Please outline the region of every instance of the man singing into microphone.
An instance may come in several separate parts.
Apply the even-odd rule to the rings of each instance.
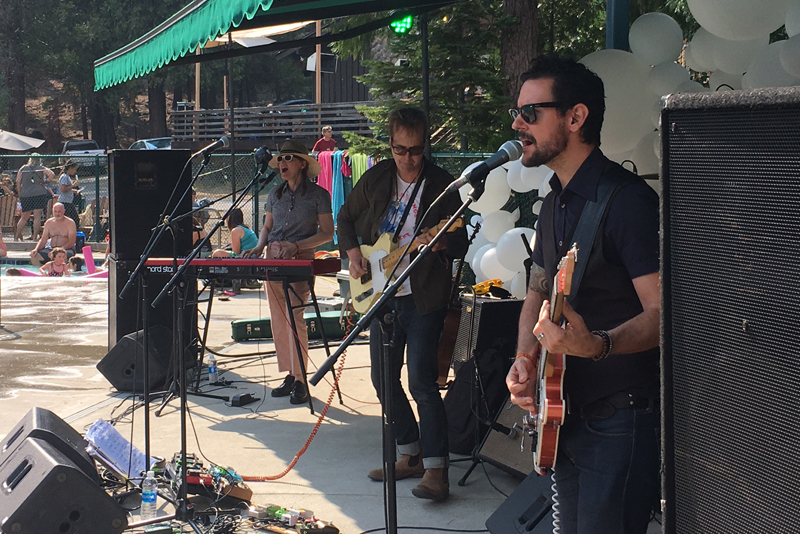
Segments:
[[[447,423],[444,405],[438,388],[437,347],[447,310],[447,303],[451,285],[451,260],[465,255],[467,247],[466,231],[462,227],[444,237],[415,269],[388,305],[396,311],[394,339],[389,370],[392,386],[390,393],[393,409],[397,448],[400,456],[395,465],[397,479],[422,476],[422,481],[411,491],[416,497],[441,501],[449,496]],[[434,207],[424,220],[420,220],[431,204],[454,178],[422,156],[428,137],[428,126],[424,112],[408,107],[391,112],[387,123],[393,159],[380,162],[365,173],[348,196],[338,216],[338,233],[340,249],[348,255],[350,275],[357,279],[366,273],[367,263],[359,247],[359,236],[365,245],[373,245],[383,233],[390,233],[402,247],[410,241],[416,226],[431,228],[457,211],[461,201],[456,193],[448,195]],[[381,329],[376,319],[370,327],[370,349],[373,385],[381,398]],[[404,349],[406,345],[410,392],[417,404],[419,419],[418,424],[400,381]],[[383,481],[383,469],[375,469],[367,475],[375,481]],[[410,261],[407,257],[400,263],[398,274],[407,267]],[[416,251],[411,251],[411,260],[416,256]],[[427,243],[431,239],[423,237],[422,242]]]

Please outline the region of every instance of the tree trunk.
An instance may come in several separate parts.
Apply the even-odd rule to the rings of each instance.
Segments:
[[[91,121],[92,139],[96,140],[98,144],[101,148],[114,149],[117,145],[117,141],[114,127],[115,115],[109,108],[106,103],[103,92],[93,94],[91,108]]]
[[[151,77],[148,84],[149,123],[152,137],[167,137],[166,111],[166,95],[164,88],[163,80],[158,80]]]
[[[502,40],[501,51],[501,69],[505,79],[505,89],[506,95],[515,100],[521,87],[520,75],[528,69],[533,59],[539,56],[538,7],[538,0],[505,0],[503,4],[504,14],[517,18],[518,24],[510,26],[505,32]]]
[[[7,65],[6,74],[6,82],[9,88],[9,98],[7,104],[7,126],[9,131],[16,132],[22,134],[26,134],[26,114],[25,103],[26,99],[25,82],[25,68],[21,57],[17,50],[13,47],[9,49],[10,54]]]

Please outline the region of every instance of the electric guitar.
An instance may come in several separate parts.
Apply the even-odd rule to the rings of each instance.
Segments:
[[[360,247],[362,254],[368,261],[367,272],[358,279],[350,277],[350,288],[353,308],[360,313],[366,313],[372,305],[382,294],[387,282],[387,276],[401,259],[406,246],[399,247],[393,240],[393,233],[384,233],[373,246],[364,245]],[[439,224],[427,231],[425,235],[433,237],[446,225],[449,219],[443,219]],[[459,217],[447,231],[452,232],[464,225],[463,219]],[[410,251],[422,245],[422,236],[418,236],[414,241]]]
[[[538,370],[535,394],[537,413],[524,416],[523,424],[533,438],[533,452],[535,469],[541,476],[555,466],[560,428],[564,422],[566,411],[563,389],[563,384],[566,365],[566,355],[549,353],[541,344],[538,359]],[[577,261],[578,246],[574,243],[567,255],[560,260],[553,284],[551,295],[550,320],[564,328],[566,324],[563,314],[565,296],[570,294],[574,268]]]

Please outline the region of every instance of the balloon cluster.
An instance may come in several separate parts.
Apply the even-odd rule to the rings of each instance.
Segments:
[[[685,47],[683,32],[675,20],[663,13],[648,13],[638,18],[631,26],[629,36],[631,53],[618,50],[602,50],[588,55],[580,61],[600,76],[604,83],[606,94],[606,114],[601,134],[603,152],[616,162],[633,161],[640,176],[658,174],[660,149],[657,131],[661,110],[660,97],[679,92],[718,91],[800,85],[800,0],[687,0],[690,11],[701,26]],[[770,34],[784,25],[789,39],[769,44]],[[690,79],[690,70],[708,74],[708,87]],[[677,62],[681,55],[686,66]]]

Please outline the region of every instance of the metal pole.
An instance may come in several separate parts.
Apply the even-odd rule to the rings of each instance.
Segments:
[[[430,95],[429,80],[430,76],[429,67],[428,40],[428,16],[426,12],[420,16],[421,47],[422,65],[422,82],[423,104],[423,110],[428,121],[430,121]]]
[[[628,38],[630,22],[630,0],[607,0],[606,45],[607,49],[629,50]]]
[[[318,105],[322,102],[321,93],[321,75],[322,49],[321,44],[316,44],[316,51],[315,74],[315,101]],[[321,37],[321,22],[319,19],[316,23],[316,36]]]
[[[235,197],[236,191],[235,154],[234,115],[233,75],[232,64],[232,58],[228,58],[228,65],[227,88],[228,97],[228,101],[230,112],[230,125],[229,129],[230,141],[230,179],[232,193]],[[228,32],[228,47],[232,50],[232,33]]]

